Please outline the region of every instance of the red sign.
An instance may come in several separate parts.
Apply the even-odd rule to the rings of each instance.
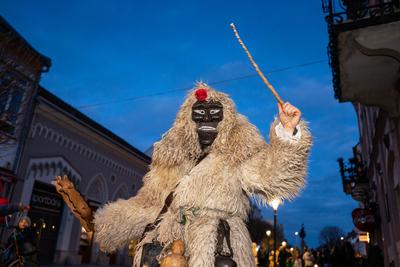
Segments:
[[[9,203],[8,199],[6,198],[4,198],[0,197],[0,205],[8,205]],[[1,226],[4,222],[4,217],[0,217],[0,224]]]
[[[360,230],[363,231],[369,232],[373,230],[375,226],[375,218],[373,210],[367,209],[358,208],[353,210],[352,215],[354,225]]]

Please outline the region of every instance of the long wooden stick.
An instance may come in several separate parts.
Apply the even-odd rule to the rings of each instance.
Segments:
[[[270,90],[278,102],[282,105],[284,104],[283,100],[280,97],[273,86],[272,86],[259,68],[244,43],[240,37],[238,32],[233,22],[230,25],[233,30],[236,37],[239,43],[240,44],[247,55],[253,66],[260,77],[264,83]]]

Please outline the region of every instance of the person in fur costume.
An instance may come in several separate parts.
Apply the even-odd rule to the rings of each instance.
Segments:
[[[271,127],[269,145],[256,128],[242,115],[238,113],[232,100],[225,94],[217,91],[203,83],[198,83],[183,103],[172,127],[155,145],[149,172],[144,176],[144,184],[137,195],[127,200],[119,200],[105,205],[94,214],[94,225],[97,241],[103,251],[111,252],[125,245],[132,239],[140,239],[134,261],[134,266],[139,266],[143,244],[157,241],[166,247],[179,238],[184,241],[186,248],[185,255],[191,267],[213,267],[216,247],[217,229],[220,218],[229,222],[231,243],[233,250],[233,258],[239,267],[250,267],[255,265],[251,249],[251,240],[246,225],[250,205],[248,197],[257,196],[264,205],[277,196],[282,199],[293,199],[304,185],[307,168],[307,161],[312,138],[305,122],[300,120],[300,111],[289,103],[279,106],[279,119],[275,119]],[[156,227],[142,236],[147,225],[155,222],[164,205],[164,201],[172,191],[174,198],[168,210],[162,215]]]

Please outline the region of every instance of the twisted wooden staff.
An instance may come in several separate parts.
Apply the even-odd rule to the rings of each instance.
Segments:
[[[273,86],[272,86],[259,68],[244,43],[240,37],[238,32],[233,22],[230,25],[233,30],[236,37],[239,43],[240,44],[247,55],[253,66],[260,77],[264,83],[270,90],[278,102],[282,105],[284,104],[283,100],[280,97]]]

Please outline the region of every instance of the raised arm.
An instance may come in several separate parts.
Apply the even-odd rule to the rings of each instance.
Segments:
[[[279,107],[280,115],[279,119],[275,120],[270,129],[270,144],[266,144],[253,156],[246,161],[242,166],[242,183],[244,190],[251,194],[261,196],[261,200],[265,203],[276,197],[284,199],[292,199],[297,195],[304,185],[307,171],[308,159],[309,152],[312,142],[310,133],[305,122],[300,120],[300,110],[287,103],[283,107]]]

